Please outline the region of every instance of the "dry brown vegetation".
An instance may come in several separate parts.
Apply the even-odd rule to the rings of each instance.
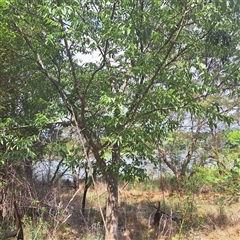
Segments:
[[[119,191],[119,235],[120,240],[125,240],[184,239],[194,239],[199,240],[216,239],[240,239],[240,203],[237,199],[230,201],[230,197],[222,193],[215,193],[209,190],[200,192],[195,194],[188,194],[167,189],[164,192],[159,189],[157,181],[151,182],[129,184],[126,188]],[[80,211],[83,191],[82,185],[77,192],[65,185],[61,183],[51,189],[51,198],[49,198],[49,204],[52,208],[48,209],[40,204],[38,210],[41,210],[37,219],[33,219],[24,214],[22,219],[25,239],[51,239],[62,240],[83,239],[88,240],[103,239],[104,225],[99,208],[100,204],[104,215],[104,209],[106,198],[106,187],[104,183],[98,183],[96,188],[91,188],[88,194],[85,215]],[[161,201],[161,210],[169,215],[161,215],[159,226],[153,226],[153,220],[156,210],[153,206],[153,203],[156,207],[159,201]],[[179,222],[173,221],[169,216],[176,216],[183,221]],[[47,213],[51,218],[46,219]],[[45,191],[50,191],[46,187]],[[3,235],[4,229],[1,230]]]

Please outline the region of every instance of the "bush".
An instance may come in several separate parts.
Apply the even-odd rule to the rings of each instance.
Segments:
[[[217,185],[220,180],[220,175],[217,168],[215,167],[210,167],[206,168],[202,167],[196,167],[194,170],[193,174],[190,178],[190,176],[186,176],[184,179],[184,190],[185,192],[198,193],[206,193],[215,188],[212,187]]]

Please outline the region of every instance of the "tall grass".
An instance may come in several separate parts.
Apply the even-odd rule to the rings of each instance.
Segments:
[[[163,176],[157,179],[149,179],[144,182],[129,183],[126,188],[119,192],[119,231],[120,239],[131,240],[180,239],[184,240],[205,237],[209,233],[224,228],[235,226],[240,227],[240,219],[237,212],[233,208],[240,209],[240,203],[236,201],[229,203],[229,197],[226,193],[218,191],[218,188],[214,188],[218,182],[208,176],[216,176],[214,171],[207,176],[202,168],[195,176],[189,179],[187,176],[180,182],[170,175]],[[24,229],[25,238],[29,240],[49,240],[72,239],[99,240],[104,238],[104,228],[103,223],[97,202],[97,197],[94,189],[90,188],[87,198],[87,202],[85,216],[81,212],[81,201],[83,192],[79,191],[64,213],[60,211],[50,219],[42,217],[39,217],[35,223],[31,218],[24,216],[22,220]],[[56,198],[56,204],[60,202],[66,207],[73,195],[68,189],[62,190]],[[157,206],[159,200],[161,203],[161,210],[168,214],[161,217],[159,226],[153,226],[153,219],[156,210],[153,205]],[[106,187],[103,182],[99,182],[96,187],[100,193],[100,202],[104,212],[106,200]],[[183,220],[178,222],[172,220],[173,215]],[[0,240],[3,235],[4,230],[4,223],[0,231]],[[8,224],[8,231],[15,227]]]

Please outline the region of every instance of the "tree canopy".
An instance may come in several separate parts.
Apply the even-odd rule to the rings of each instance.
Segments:
[[[79,145],[90,148],[99,169],[108,184],[108,197],[106,219],[106,239],[117,239],[118,178],[122,177],[129,180],[135,176],[144,177],[144,169],[141,165],[145,159],[157,162],[154,153],[165,137],[184,123],[186,116],[191,118],[194,130],[198,131],[204,121],[210,130],[216,127],[219,122],[231,123],[235,120],[229,114],[239,106],[239,48],[238,44],[239,34],[239,16],[238,1],[172,1],[143,0],[139,1],[73,1],[62,0],[50,1],[46,0],[26,1],[0,1],[1,13],[0,51],[1,63],[1,84],[0,111],[3,124],[0,129],[9,129],[7,118],[14,118],[16,126],[33,125],[37,128],[35,135],[48,124],[63,118],[76,129],[79,139]],[[1,130],[2,139],[6,137]],[[193,141],[191,152],[195,146]],[[190,154],[185,163],[190,160]]]

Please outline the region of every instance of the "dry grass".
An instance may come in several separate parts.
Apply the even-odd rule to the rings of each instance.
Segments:
[[[120,191],[119,198],[119,230],[120,240],[140,240],[181,239],[186,240],[190,239],[201,240],[240,239],[240,202],[234,202],[229,206],[228,196],[213,193],[209,192],[200,194],[193,194],[189,195],[174,193],[167,191],[163,192],[158,189],[153,187],[147,190],[143,183],[133,186],[129,186],[125,189]],[[31,226],[26,220],[24,228],[26,239],[51,240],[75,240],[79,239],[84,240],[92,240],[103,239],[104,228],[97,199],[96,191],[91,188],[88,193],[86,209],[86,213],[84,218],[80,210],[83,191],[80,189],[69,206],[71,217],[67,220],[67,213],[47,224],[43,221]],[[147,198],[157,206],[157,202],[161,200],[162,210],[170,214],[175,213],[184,220],[179,224],[164,216],[162,216],[159,227],[153,226],[153,219],[155,210],[148,201]],[[106,187],[104,183],[99,183],[97,189],[100,199],[100,204],[104,211],[106,199]],[[60,197],[63,206],[66,206],[74,192],[67,189],[65,191],[61,190]]]
[[[120,239],[125,240],[129,240],[177,239],[226,239],[238,239],[240,230],[240,219],[239,215],[240,207],[240,203],[236,202],[232,205],[228,205],[227,196],[222,195],[209,192],[204,194],[187,195],[183,194],[173,193],[167,191],[163,192],[159,190],[155,189],[148,191],[145,188],[143,182],[137,186],[128,186],[125,190],[121,190],[119,196],[119,217]],[[103,232],[103,225],[100,214],[98,210],[97,197],[95,192],[92,188],[89,192],[87,204],[88,211],[86,216],[87,224],[84,231],[79,230],[67,236],[70,238],[62,238],[61,231],[58,232],[59,239],[74,239],[73,235],[81,236],[81,239],[101,239]],[[176,213],[183,218],[182,224],[178,224],[170,219],[165,217],[161,218],[159,227],[153,227],[153,218],[155,210],[149,203],[147,198],[157,205],[158,200],[162,202],[162,209],[169,214]],[[106,186],[102,183],[97,187],[100,194],[100,202],[102,207],[104,207],[106,198]],[[62,228],[62,233],[67,229]],[[69,231],[74,228],[73,224]],[[81,197],[79,196],[78,204]],[[77,218],[74,222],[76,224]],[[226,236],[223,238],[220,236]]]

